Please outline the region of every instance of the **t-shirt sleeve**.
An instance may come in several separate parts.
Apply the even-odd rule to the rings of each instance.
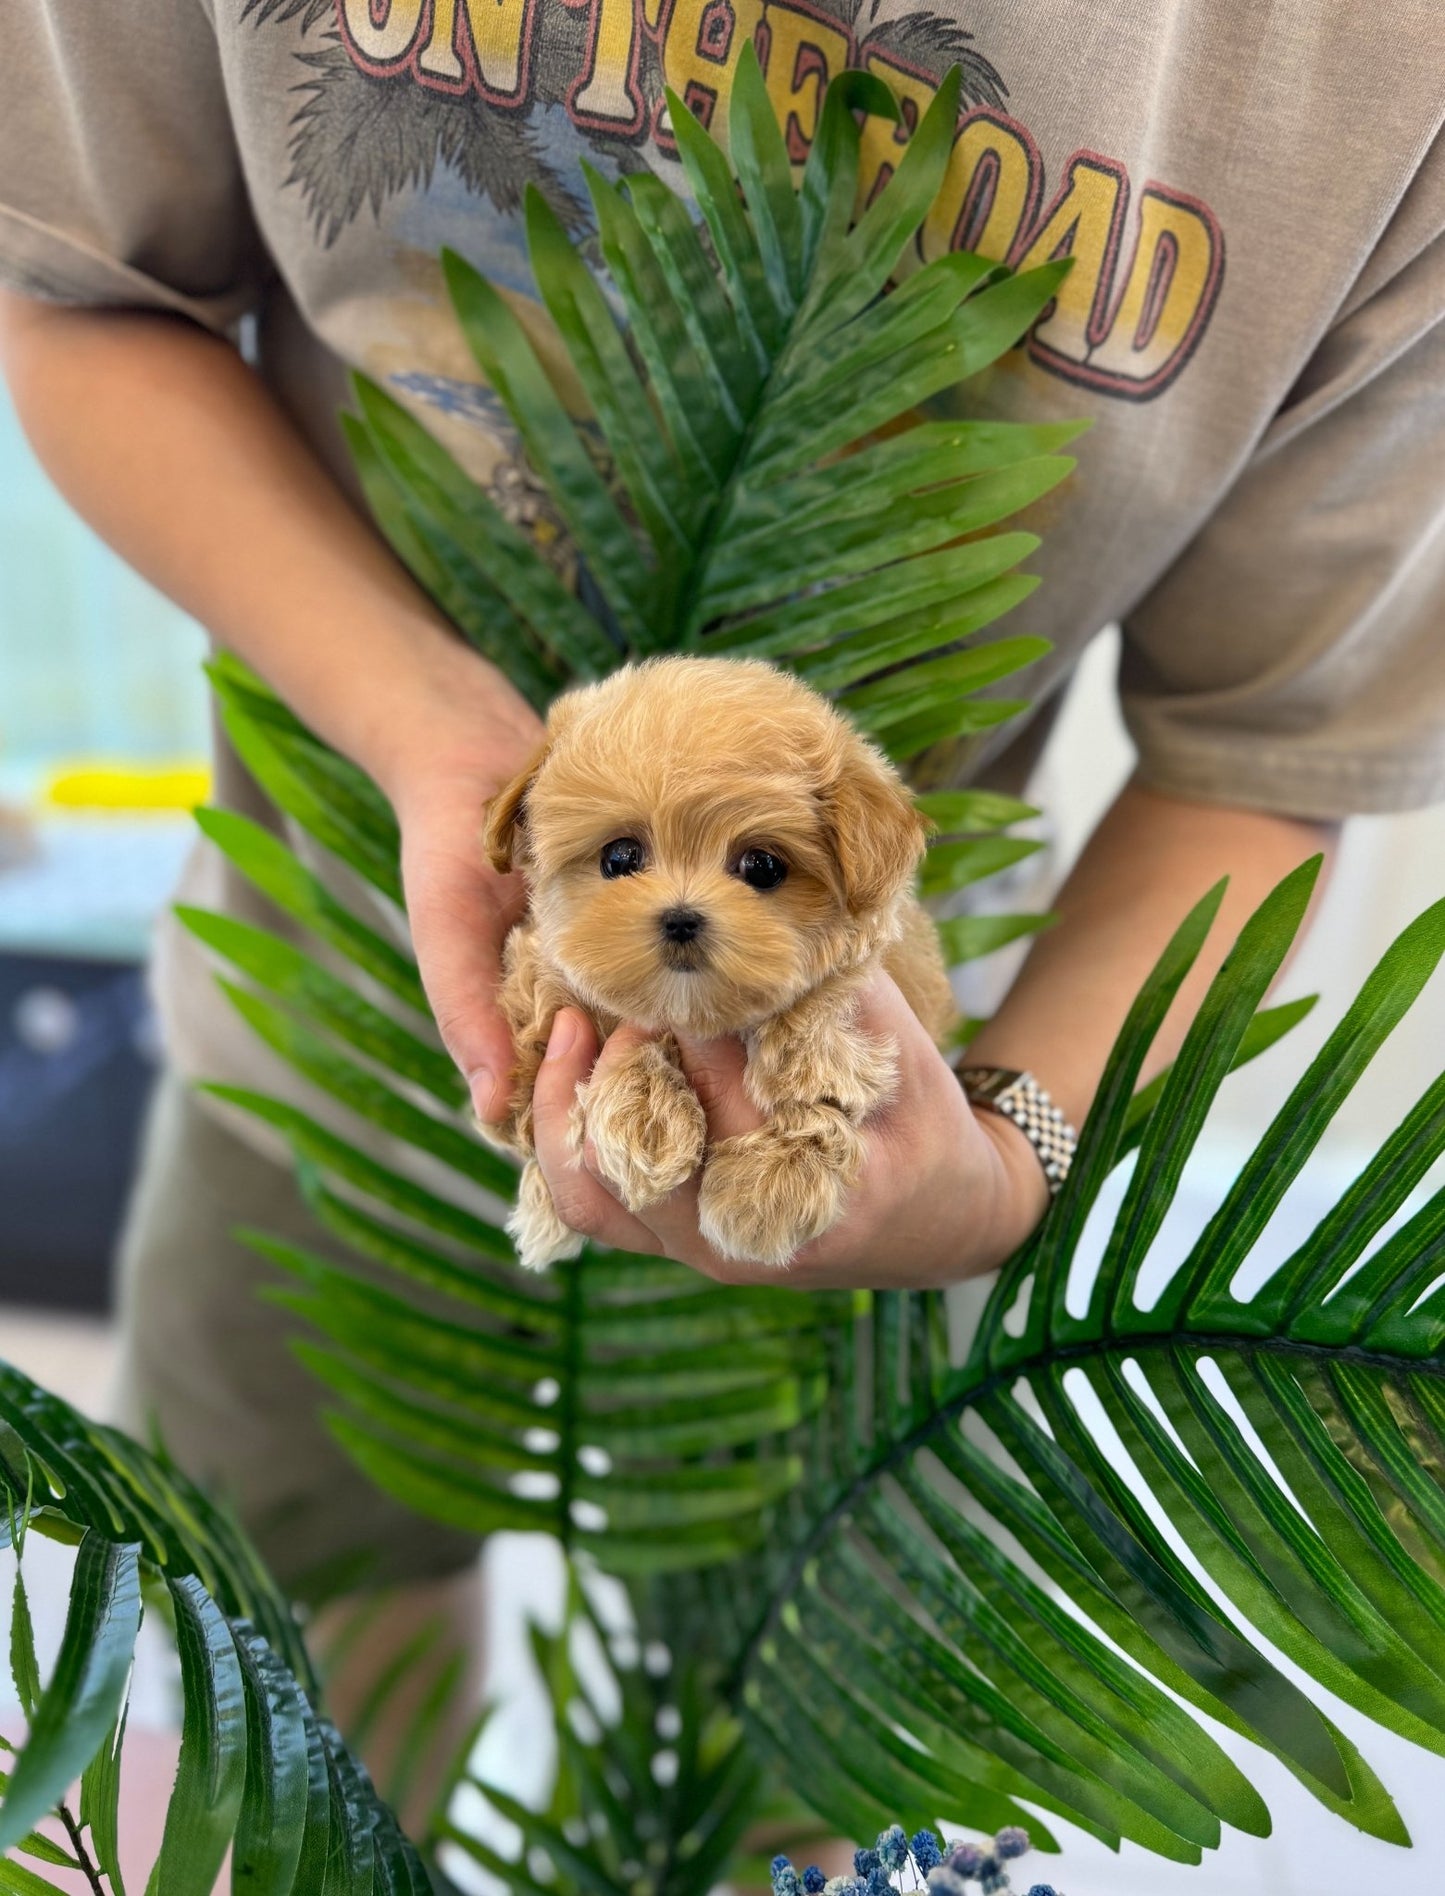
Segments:
[[[1436,149],[1434,175],[1381,246],[1218,509],[1125,622],[1119,693],[1145,781],[1166,792],[1320,819],[1420,807],[1445,796],[1445,152]]]
[[[0,284],[49,301],[169,309],[221,330],[252,306],[266,272],[265,254],[250,208],[230,120],[213,25],[206,0],[5,0],[6,56],[0,67]]]

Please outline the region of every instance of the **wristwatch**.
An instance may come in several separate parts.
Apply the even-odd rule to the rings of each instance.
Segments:
[[[1042,1165],[1051,1195],[1057,1195],[1067,1177],[1078,1143],[1077,1134],[1043,1087],[1026,1071],[974,1066],[957,1069],[957,1077],[970,1104],[1001,1114],[1015,1124],[1034,1148]]]

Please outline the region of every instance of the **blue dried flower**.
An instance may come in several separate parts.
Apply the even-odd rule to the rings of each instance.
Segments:
[[[770,1866],[772,1887],[775,1896],[801,1896],[801,1886],[795,1869],[787,1857],[780,1854],[773,1859]]]
[[[802,1878],[802,1887],[808,1896],[820,1896],[825,1889],[828,1879],[819,1866],[813,1865],[804,1870]]]
[[[850,1876],[839,1876],[828,1880],[824,1887],[823,1896],[866,1896],[866,1886],[862,1881]]]
[[[1027,1896],[1060,1896],[1058,1892],[1051,1885],[1036,1884],[1028,1891]]]
[[[880,1864],[870,1872],[864,1886],[865,1896],[894,1896],[893,1889],[889,1874]]]
[[[970,1842],[961,1842],[953,1845],[946,1859],[949,1868],[956,1874],[965,1879],[978,1876],[986,1855],[979,1845]]]
[[[1027,1853],[1031,1847],[1031,1842],[1028,1832],[1017,1826],[1009,1826],[1000,1830],[994,1840],[994,1854],[1000,1859],[1006,1861],[1018,1858]]]
[[[884,1868],[890,1872],[901,1872],[907,1864],[909,1851],[906,1835],[901,1825],[895,1824],[878,1836],[876,1848],[879,1858]]]
[[[925,1874],[943,1861],[943,1853],[938,1839],[933,1832],[927,1829],[920,1829],[910,1841],[910,1849],[919,1871]]]
[[[859,1848],[854,1855],[854,1872],[860,1878],[865,1879],[880,1865],[880,1859],[877,1851],[869,1848]]]
[[[979,1866],[978,1875],[983,1896],[994,1896],[1008,1888],[1008,1874],[995,1856],[987,1856]]]

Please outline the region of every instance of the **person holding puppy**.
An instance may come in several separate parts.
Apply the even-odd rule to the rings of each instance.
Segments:
[[[536,751],[542,727],[512,687],[459,641],[381,543],[359,504],[334,419],[356,365],[412,405],[565,568],[568,555],[488,392],[477,386],[446,306],[435,254],[450,242],[526,303],[519,192],[532,182],[576,225],[575,159],[678,175],[660,92],[664,76],[707,117],[722,112],[739,37],[757,26],[770,89],[797,156],[807,149],[822,75],[865,64],[903,99],[901,126],[871,124],[865,156],[876,186],[941,73],[962,64],[966,111],[924,254],[959,245],[1023,266],[1069,250],[1075,269],[1026,346],[968,393],[977,412],[1033,421],[1092,416],[1081,473],[1051,503],[1029,626],[1055,645],[1023,685],[1039,707],[1025,753],[1084,644],[1111,619],[1125,629],[1121,694],[1140,764],[1057,897],[1058,927],[1041,937],[969,1061],[1034,1074],[1064,1117],[1079,1124],[1130,998],[1184,911],[1222,874],[1232,879],[1213,939],[1153,1052],[1166,1062],[1222,948],[1260,897],[1353,812],[1407,808],[1445,795],[1444,535],[1445,168],[1433,22],[1416,4],[1334,10],[1318,32],[1236,0],[1101,15],[1084,0],[954,6],[825,4],[607,10],[552,1],[497,11],[397,0],[151,0],[79,13],[55,0],[11,0],[0,108],[0,355],[24,427],[58,486],[98,531],[378,782],[397,811],[414,948],[441,1033],[485,1122],[507,1114],[513,1040],[497,1001],[503,943],[521,908],[521,884],[482,856],[478,814]],[[123,1262],[125,1420],[157,1425],[186,1467],[231,1489],[269,1560],[291,1586],[365,1549],[369,1580],[450,1586],[465,1626],[466,1539],[398,1517],[314,1426],[314,1390],[284,1352],[285,1317],[256,1300],[260,1266],[228,1236],[238,1220],[314,1240],[278,1152],[185,1089],[197,1077],[286,1092],[292,1081],[229,1015],[196,948],[167,927],[156,967],[172,1067],[155,1112]],[[798,1286],[945,1284],[993,1270],[1043,1215],[1050,1187],[1034,1145],[1002,1114],[976,1110],[893,981],[879,973],[862,998],[861,1026],[898,1045],[897,1089],[863,1128],[862,1164],[843,1219],[792,1259]],[[586,1014],[561,1007],[535,1079],[536,1155],[565,1224],[615,1246],[666,1253],[730,1283],[774,1272],[718,1253],[701,1234],[695,1182],[629,1212],[596,1168],[570,1164],[565,1120],[577,1086],[634,1057],[645,1027],[622,1024],[602,1047]],[[680,1033],[678,1054],[716,1142],[756,1129],[735,1038]],[[250,898],[218,860],[200,851],[186,874],[188,900],[245,911]],[[1017,751],[930,761],[939,781],[1024,770]],[[223,743],[217,797],[275,823]]]

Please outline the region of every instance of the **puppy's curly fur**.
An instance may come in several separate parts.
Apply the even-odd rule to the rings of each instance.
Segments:
[[[897,773],[826,701],[795,679],[760,662],[670,657],[632,666],[554,703],[544,745],[526,770],[490,803],[484,844],[495,868],[524,874],[529,912],[507,939],[501,1000],[518,1049],[510,1113],[489,1135],[528,1158],[510,1228],[523,1264],[536,1268],[580,1250],[581,1239],[561,1222],[533,1154],[532,1090],[556,1011],[569,1003],[586,1009],[602,1038],[625,1020],[655,1030],[628,1060],[580,1089],[571,1137],[591,1139],[599,1166],[630,1210],[645,1211],[703,1166],[699,1211],[704,1234],[722,1255],[779,1265],[838,1220],[862,1159],[861,1123],[892,1091],[897,1050],[865,1035],[855,1023],[857,993],[875,967],[885,966],[936,1039],[954,1023],[954,1006],[933,928],[910,889],[926,829]],[[746,1044],[746,1091],[767,1119],[762,1128],[707,1149],[704,1113],[681,1071],[673,1030],[704,1037],[736,1033]]]

